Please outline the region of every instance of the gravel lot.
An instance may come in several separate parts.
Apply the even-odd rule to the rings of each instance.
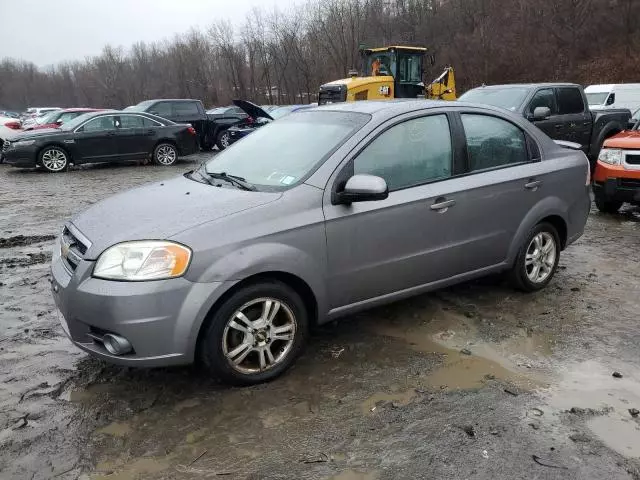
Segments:
[[[64,221],[80,210],[109,195],[140,184],[176,176],[207,157],[201,154],[170,168],[136,165],[90,166],[55,175],[0,166],[0,479],[182,479],[211,478],[248,479],[405,479],[414,478],[640,479],[640,421],[628,411],[640,407],[640,331],[637,327],[640,308],[640,212],[629,209],[614,217],[592,212],[585,236],[563,254],[557,276],[545,291],[531,295],[520,294],[494,278],[467,284],[360,314],[317,330],[306,353],[289,373],[271,384],[239,389],[220,385],[196,368],[136,370],[107,365],[90,358],[71,345],[62,332],[49,290],[49,263],[52,244]]]

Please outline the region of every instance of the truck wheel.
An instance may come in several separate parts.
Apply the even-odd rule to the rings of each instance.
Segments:
[[[606,197],[602,191],[596,190],[594,193],[595,203],[599,211],[603,213],[613,214],[618,212],[621,207],[623,202],[619,201],[611,200]]]
[[[218,146],[219,150],[223,150],[230,146],[230,139],[229,134],[227,130],[223,130],[218,134],[216,144]]]
[[[240,385],[251,385],[271,380],[279,376],[291,366],[305,346],[308,329],[308,314],[304,303],[299,295],[289,286],[277,281],[262,281],[239,289],[216,309],[201,333],[199,348],[199,356],[205,367],[215,376],[229,383]]]
[[[542,289],[550,282],[556,271],[559,260],[561,246],[558,233],[554,226],[548,223],[541,223],[535,226],[527,237],[520,250],[510,273],[511,279],[518,289],[527,292],[534,292]]]

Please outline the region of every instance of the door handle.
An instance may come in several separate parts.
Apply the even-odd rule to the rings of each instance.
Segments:
[[[456,204],[456,200],[447,200],[444,198],[438,198],[435,203],[430,206],[430,209],[434,211],[438,211],[439,213],[443,213],[447,211],[448,209]]]
[[[542,185],[542,182],[538,180],[530,180],[529,182],[525,184],[525,188],[531,190],[535,191],[536,190]]]

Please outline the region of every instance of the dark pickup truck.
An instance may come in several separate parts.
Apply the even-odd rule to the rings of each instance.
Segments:
[[[207,114],[202,101],[191,99],[155,99],[144,101],[134,106],[128,107],[127,111],[147,112],[178,123],[190,123],[197,132],[200,147],[204,150],[211,150],[216,144],[221,150],[228,146],[228,135],[225,130],[246,118],[246,114],[229,110],[222,114]]]
[[[554,140],[563,140],[579,144],[594,168],[601,147],[606,139],[630,127],[631,111],[624,109],[613,109],[590,112],[583,88],[579,85],[566,83],[543,84],[515,84],[478,87],[467,92],[458,99],[461,101],[498,106],[523,115]]]

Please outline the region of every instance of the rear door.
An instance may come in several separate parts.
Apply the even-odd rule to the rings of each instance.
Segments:
[[[83,161],[104,160],[116,159],[119,155],[118,148],[118,143],[116,140],[116,116],[112,115],[106,115],[90,119],[76,130],[76,136],[74,140],[75,146],[74,150],[79,154]]]
[[[593,125],[592,115],[586,104],[582,91],[579,87],[575,86],[556,87],[556,95],[559,113],[561,117],[566,129],[561,139],[581,144],[584,152],[588,152],[591,139],[591,133]]]
[[[116,121],[118,129],[116,134],[118,147],[118,153],[124,158],[136,159],[141,158],[145,158],[153,149],[157,135],[157,130],[160,126],[160,124],[141,115],[129,114],[121,114]]]

